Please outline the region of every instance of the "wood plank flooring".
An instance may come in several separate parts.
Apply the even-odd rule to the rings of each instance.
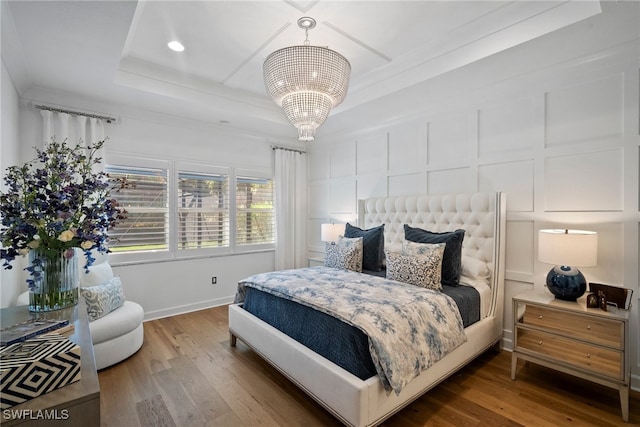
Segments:
[[[341,426],[335,418],[264,361],[238,339],[238,347],[230,347],[227,323],[227,307],[223,306],[144,323],[145,341],[140,351],[126,361],[99,372],[101,391],[101,425],[107,427],[164,426]],[[630,410],[630,423],[622,422],[617,391],[531,364],[520,362],[517,381],[510,380],[510,352],[489,351],[381,425],[390,427],[445,426],[621,426],[640,425],[640,393],[631,391]]]

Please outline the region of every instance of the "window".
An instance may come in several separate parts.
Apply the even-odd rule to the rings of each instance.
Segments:
[[[274,243],[275,239],[275,213],[273,195],[273,181],[269,179],[265,179],[246,177],[236,177],[236,245],[245,245]]]
[[[178,219],[177,236],[177,250],[185,250],[229,246],[229,196],[228,175],[220,174],[202,174],[190,172],[178,172],[177,205]]]
[[[168,189],[167,170],[159,168],[148,168],[117,166],[106,166],[105,170],[112,178],[124,178],[129,185],[112,194],[127,211],[127,218],[119,223],[114,229],[110,230],[110,249],[114,252],[129,252],[163,250],[168,250],[169,239],[168,224]]]
[[[105,170],[112,178],[124,178],[131,185],[111,194],[127,211],[127,218],[116,225],[109,233],[111,238],[110,246],[115,264],[163,259],[197,257],[219,254],[226,254],[273,249],[275,242],[275,216],[273,183],[267,170],[238,170],[229,167],[182,161],[172,161],[120,155],[114,153],[109,156]]]

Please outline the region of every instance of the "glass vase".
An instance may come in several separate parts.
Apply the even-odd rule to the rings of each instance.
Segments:
[[[29,252],[29,263],[31,270],[31,278],[34,282],[30,284],[29,301],[29,312],[44,312],[57,310],[76,305],[78,301],[78,288],[79,284],[78,255],[74,249],[58,250],[34,249]]]

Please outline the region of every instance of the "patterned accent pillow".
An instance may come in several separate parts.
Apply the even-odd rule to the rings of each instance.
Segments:
[[[364,230],[348,223],[346,223],[344,236],[350,238],[363,237],[363,270],[379,271],[383,268],[384,254],[384,224],[377,227]]]
[[[399,281],[434,290],[442,290],[441,278],[442,262],[445,245],[433,245],[432,249],[418,256],[406,255],[395,252],[385,251],[386,259],[386,275],[387,279]]]
[[[446,243],[443,257],[442,270],[442,283],[454,286],[459,284],[459,279],[462,269],[462,245],[465,233],[465,230],[461,229],[451,232],[447,232],[439,233],[411,227],[406,224],[404,225],[405,239],[410,241],[422,243]]]
[[[354,271],[358,272],[362,272],[363,246],[363,237],[353,238],[340,237],[337,242],[325,242],[325,259],[324,266],[329,267]]]
[[[402,246],[402,254],[410,256],[427,256],[435,249],[441,247],[443,252],[446,248],[446,243],[420,243],[404,240]]]
[[[94,286],[80,288],[80,292],[85,300],[89,321],[94,321],[102,317],[123,305],[125,301],[125,297],[123,292],[120,277],[114,277],[102,284]]]

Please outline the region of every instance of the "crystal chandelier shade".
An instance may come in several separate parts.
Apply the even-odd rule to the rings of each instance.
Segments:
[[[341,103],[345,97],[348,89],[351,66],[347,59],[339,53],[325,47],[310,46],[307,39],[304,45],[298,45],[280,49],[270,54],[264,62],[263,70],[266,89],[276,103],[282,107],[288,119],[299,131],[299,140],[309,141],[314,139],[316,128],[322,124],[328,116],[331,109]],[[299,26],[307,31],[315,26],[315,21],[311,18],[301,18],[298,22]]]

